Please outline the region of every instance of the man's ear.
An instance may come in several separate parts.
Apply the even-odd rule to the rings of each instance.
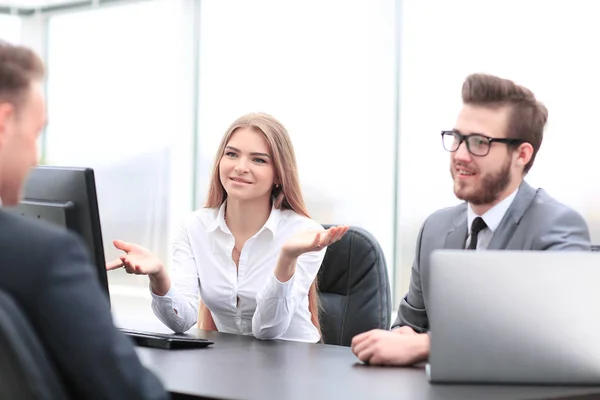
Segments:
[[[533,155],[533,146],[529,143],[525,142],[520,145],[515,152],[515,161],[516,165],[520,167],[524,167],[531,159]]]
[[[9,124],[11,124],[15,114],[15,110],[13,105],[7,102],[0,102],[0,147],[4,143],[8,130]]]

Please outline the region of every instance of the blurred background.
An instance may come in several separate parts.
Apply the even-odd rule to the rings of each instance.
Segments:
[[[599,169],[600,130],[595,117],[600,110],[600,59],[595,51],[600,33],[600,3],[593,0],[547,1],[535,0],[137,0],[13,0],[0,2],[0,39],[33,47],[44,59],[48,68],[47,92],[49,124],[40,141],[42,164],[84,166],[95,168],[106,258],[117,257],[111,241],[117,238],[145,245],[169,263],[171,238],[175,227],[193,210],[203,206],[218,142],[230,123],[242,114],[260,110],[274,115],[288,128],[296,151],[303,191],[311,214],[318,222],[358,225],[373,233],[384,249],[396,306],[407,289],[417,233],[424,219],[434,210],[459,203],[453,194],[449,170],[449,155],[442,149],[439,131],[452,128],[461,105],[460,90],[465,76],[476,71],[504,76],[530,88],[549,108],[549,121],[541,151],[527,180],[580,212],[588,220],[593,242],[600,243],[600,188],[594,177]],[[135,308],[151,316],[147,277],[129,276],[119,269],[108,274],[114,311]]]

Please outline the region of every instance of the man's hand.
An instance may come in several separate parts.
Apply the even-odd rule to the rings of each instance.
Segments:
[[[402,334],[408,334],[417,335],[417,331],[416,333],[410,326],[405,325],[398,328],[393,329],[392,332]]]
[[[428,334],[417,334],[411,329],[404,329],[400,328],[394,331],[389,331],[377,329],[366,332],[358,335],[353,338],[351,346],[353,352],[362,362],[373,365],[382,365],[405,366],[412,365],[416,363],[424,361],[428,358],[429,350],[429,338]]]

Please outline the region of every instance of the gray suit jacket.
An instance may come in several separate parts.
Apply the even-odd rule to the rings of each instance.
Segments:
[[[496,230],[488,247],[491,250],[574,250],[589,251],[591,246],[588,227],[581,215],[550,197],[543,189],[535,189],[523,181],[515,198]],[[438,249],[464,249],[468,234],[467,223],[467,202],[456,206],[440,210],[429,216],[421,228],[418,238],[408,294],[401,300],[397,318],[391,328],[407,325],[418,332],[426,332],[429,328],[426,299],[428,290],[429,259],[432,251]]]
[[[101,288],[95,269],[91,263],[81,240],[64,229],[9,214],[0,210],[0,288],[11,296],[25,313],[47,351],[72,398],[77,399],[142,399],[163,400],[169,397],[157,377],[141,365],[131,340],[118,331],[113,324],[108,299]]]

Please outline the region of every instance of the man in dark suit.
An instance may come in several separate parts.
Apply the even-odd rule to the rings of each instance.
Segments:
[[[23,309],[51,357],[72,397],[78,399],[167,399],[167,395],[158,379],[140,364],[131,341],[114,327],[107,299],[101,288],[93,267],[80,240],[72,234],[52,226],[0,212],[0,289],[9,294]],[[42,85],[44,67],[40,59],[27,48],[0,42],[0,198],[3,205],[12,206],[19,202],[21,188],[30,168],[37,164],[37,139],[46,122],[45,107]]]
[[[463,105],[454,129],[442,132],[443,147],[451,153],[450,171],[453,179],[455,195],[465,202],[457,206],[439,210],[427,218],[419,234],[408,294],[401,301],[397,317],[392,326],[392,331],[374,330],[353,337],[352,350],[360,360],[372,364],[407,365],[426,360],[429,353],[429,324],[427,313],[429,258],[434,249],[507,250],[572,250],[589,251],[591,246],[588,225],[578,213],[553,199],[543,189],[534,189],[524,181],[524,177],[531,167],[541,144],[548,113],[544,105],[539,102],[531,91],[508,80],[485,74],[473,74],[465,80],[462,91]]]

